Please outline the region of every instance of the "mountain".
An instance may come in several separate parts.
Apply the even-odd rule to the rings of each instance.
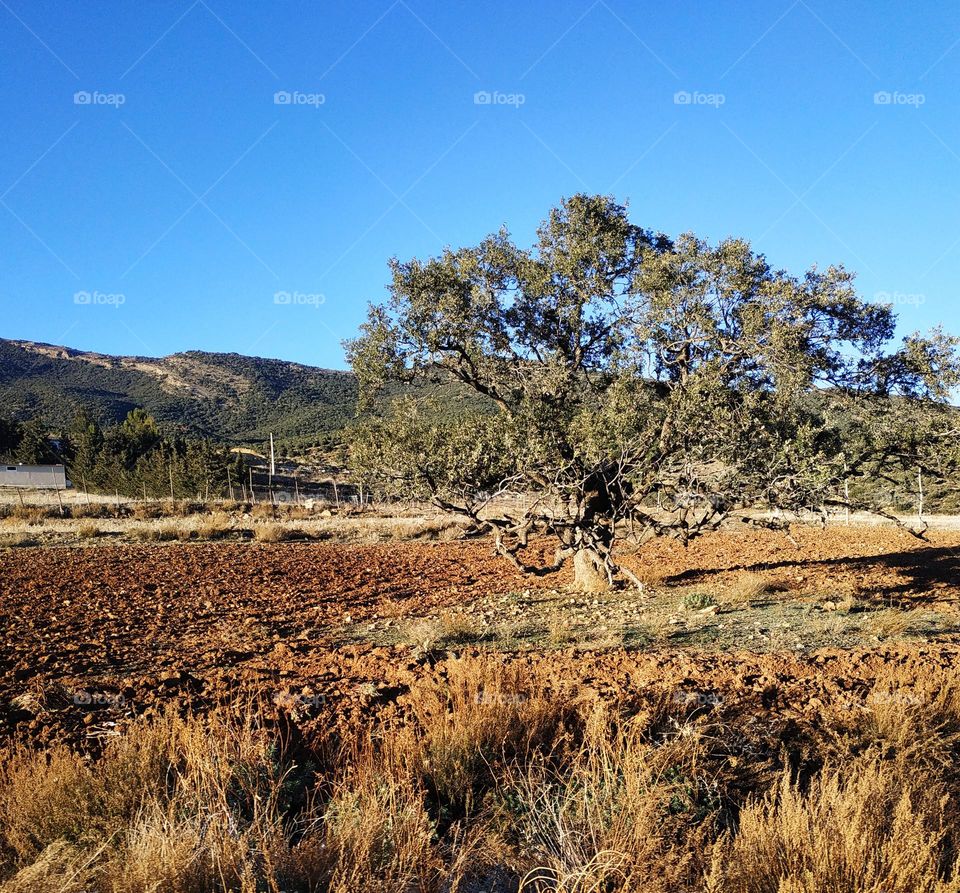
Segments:
[[[102,422],[121,421],[132,408],[141,407],[163,422],[182,425],[192,433],[227,442],[243,443],[262,442],[271,433],[292,441],[334,434],[354,417],[358,386],[352,373],[308,366],[280,360],[193,351],[158,358],[106,355],[36,342],[0,339],[0,414],[19,419],[38,417],[53,427],[69,423],[78,405],[87,405]]]

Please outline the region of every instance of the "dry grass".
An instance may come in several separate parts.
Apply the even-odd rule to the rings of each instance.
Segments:
[[[483,636],[477,622],[465,615],[445,609],[436,619],[417,620],[407,625],[405,634],[408,641],[422,652],[439,651],[476,642]]]
[[[944,787],[910,775],[905,776],[880,760],[862,760],[843,767],[828,768],[804,790],[786,773],[778,789],[741,812],[738,833],[724,837],[716,848],[707,883],[709,893],[760,893],[777,890],[792,893],[821,893],[825,891],[874,891],[886,893],[951,893],[960,889],[960,875],[945,857],[953,848],[946,845],[955,816],[948,807],[949,797]]]
[[[194,528],[198,537],[203,540],[211,540],[221,538],[229,534],[233,529],[233,525],[231,517],[226,512],[218,512],[208,516],[199,518]]]
[[[301,538],[305,535],[302,529],[281,523],[268,523],[257,523],[253,529],[255,541],[262,543],[277,543]]]
[[[51,510],[27,504],[28,505],[18,505],[9,507],[4,517],[11,522],[17,522],[24,523],[31,526],[40,526],[47,517],[53,517]]]
[[[434,834],[423,788],[409,769],[405,756],[396,747],[376,748],[368,742],[351,756],[350,767],[336,782],[324,813],[322,838],[312,848],[316,854],[312,867],[314,874],[328,875],[328,890],[345,892],[370,888],[393,891],[430,890],[442,875],[444,866],[432,843]]]
[[[101,531],[98,525],[90,521],[86,521],[77,526],[76,530],[77,536],[81,539],[92,539],[97,537],[100,535]]]
[[[0,839],[7,867],[20,868],[50,860],[50,847],[78,849],[97,870],[91,889],[122,893],[147,890],[194,891],[221,889],[253,891],[261,889],[256,879],[265,872],[256,853],[270,854],[285,838],[281,820],[307,779],[302,767],[284,763],[265,735],[253,725],[219,716],[209,719],[182,720],[172,713],[157,722],[140,724],[135,732],[114,740],[96,766],[59,746],[46,755],[20,750],[9,756],[0,775]],[[59,878],[62,865],[52,865],[48,884]]]
[[[445,685],[422,689],[412,706],[419,731],[415,744],[409,748],[412,762],[444,810],[467,814],[494,783],[498,768],[528,760],[538,749],[557,746],[564,718],[574,707],[569,703],[532,691],[521,667],[505,669],[500,664],[482,659],[452,661]]]
[[[556,618],[549,625],[547,636],[547,642],[554,647],[561,647],[575,640],[575,633],[572,625],[569,620],[562,618]]]
[[[960,889],[957,824],[958,771],[954,759],[960,742],[960,687],[952,674],[926,679],[910,679],[894,669],[887,680],[880,680],[863,704],[824,716],[825,740],[821,746],[828,765],[807,785],[800,785],[787,770],[774,790],[748,803],[741,813],[737,832],[727,834],[716,844],[707,886],[709,893],[760,893],[768,890],[811,893],[828,890],[882,891],[886,893],[954,893]]]
[[[520,885],[520,891],[554,891],[558,893],[598,893],[609,890],[639,890],[672,889],[678,878],[672,867],[670,839],[685,822],[687,812],[709,805],[709,784],[699,765],[705,748],[697,732],[658,742],[644,722],[622,724],[600,707],[587,721],[581,744],[569,764],[558,768],[546,762],[530,764],[512,778],[513,810],[510,820],[518,825],[521,838],[529,842],[523,857],[526,873]]]
[[[144,524],[131,530],[132,536],[144,542],[188,541],[191,537],[191,527],[184,522],[171,520],[153,524]]]
[[[151,520],[160,518],[163,514],[163,508],[159,503],[151,502],[136,502],[132,508],[132,516],[138,520]]]
[[[767,599],[774,595],[790,591],[791,585],[787,580],[776,577],[772,578],[756,572],[745,572],[737,575],[736,579],[728,586],[725,599],[728,603],[736,605],[749,605],[755,602]]]
[[[37,540],[26,532],[14,533],[0,535],[0,548],[12,548],[34,546],[38,544]]]
[[[762,737],[743,742],[755,723],[732,728],[718,710],[690,709],[675,698],[652,694],[629,711],[555,691],[526,663],[473,658],[448,661],[410,688],[402,724],[370,724],[354,737],[325,739],[315,750],[289,749],[256,710],[217,709],[206,717],[139,719],[94,762],[59,745],[44,754],[18,747],[0,758],[0,890],[76,893],[214,893],[297,893],[375,891],[388,893],[467,893],[473,891],[540,893],[825,893],[957,893],[959,775],[960,687],[953,673],[920,681],[895,666],[860,703],[829,710],[811,731],[800,764],[772,772],[779,750],[774,742],[763,774]]]
[[[900,638],[909,634],[921,625],[926,613],[920,609],[905,610],[894,608],[889,608],[871,612],[867,621],[867,627],[871,633],[882,639]]]

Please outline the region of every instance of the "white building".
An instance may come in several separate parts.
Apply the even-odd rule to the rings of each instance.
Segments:
[[[68,487],[64,465],[21,465],[0,465],[0,487],[12,487],[36,489],[64,489]]]

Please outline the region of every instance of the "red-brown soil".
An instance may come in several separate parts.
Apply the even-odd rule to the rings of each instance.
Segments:
[[[128,716],[154,710],[165,701],[208,705],[247,690],[289,709],[307,732],[367,722],[373,714],[402,719],[409,691],[421,682],[441,678],[453,656],[418,655],[408,646],[334,645],[337,625],[380,616],[416,615],[490,592],[562,585],[566,577],[523,578],[481,542],[379,546],[214,544],[25,549],[0,552],[0,733],[41,743],[57,737],[94,738]],[[918,643],[855,651],[823,650],[811,654],[685,651],[660,647],[651,651],[549,651],[491,655],[490,660],[525,662],[530,684],[561,696],[605,697],[625,701],[659,691],[758,716],[761,709],[782,725],[831,705],[860,702],[895,667],[898,679],[919,678],[956,660],[960,646]],[[626,559],[660,587],[696,583],[729,585],[743,569],[792,580],[792,593],[842,591],[898,604],[956,603],[960,594],[960,533],[932,533],[926,543],[893,528],[795,530],[799,549],[780,534],[748,532],[712,535],[683,548],[672,542],[654,542]]]

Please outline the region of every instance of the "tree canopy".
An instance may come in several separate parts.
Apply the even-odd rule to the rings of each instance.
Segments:
[[[612,584],[619,569],[612,552],[617,539],[672,535],[687,540],[735,515],[766,524],[771,518],[757,509],[798,512],[845,500],[843,481],[931,460],[954,423],[946,401],[958,380],[957,341],[939,331],[894,342],[896,319],[891,307],[866,302],[856,293],[853,274],[836,265],[797,276],[774,268],[743,239],[727,239],[714,246],[690,233],[673,239],[631,223],[626,209],[608,197],[578,194],[561,202],[540,226],[532,248],[519,248],[504,228],[472,248],[446,249],[439,258],[391,262],[390,300],[372,307],[359,337],[346,345],[365,400],[391,382],[430,378],[459,381],[486,399],[490,409],[440,422],[424,400],[398,400],[390,417],[362,425],[354,443],[355,464],[374,480],[428,497],[495,534],[497,549],[522,567],[532,534],[548,534],[560,543],[552,568],[572,556],[582,585]]]

